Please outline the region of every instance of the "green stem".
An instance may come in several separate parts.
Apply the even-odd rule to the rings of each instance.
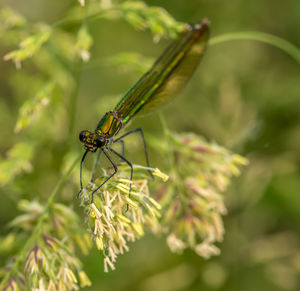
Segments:
[[[163,130],[165,137],[166,135],[168,150],[166,154],[167,154],[169,159],[169,163],[172,170],[174,172],[177,174],[179,174],[177,169],[176,164],[174,157],[174,148],[172,140],[171,141],[172,137],[170,130],[168,128],[163,114],[161,110],[159,113],[159,117]]]
[[[174,159],[173,154],[174,151],[172,146],[170,142],[170,130],[168,128],[163,114],[162,111],[159,111],[159,117],[163,130],[163,132],[166,137],[169,150],[168,149],[167,153],[169,160],[170,166],[174,171],[175,167],[175,163]]]
[[[300,49],[291,43],[277,36],[266,33],[251,31],[248,31],[244,32],[239,32],[229,33],[214,37],[210,39],[209,44],[210,45],[214,45],[225,42],[235,40],[253,40],[262,42],[276,47],[280,49],[286,53],[299,63],[300,63]]]
[[[44,209],[37,221],[37,223],[33,231],[26,242],[22,249],[18,255],[11,269],[5,276],[2,281],[0,286],[0,290],[4,290],[5,287],[8,281],[13,275],[17,273],[20,265],[26,258],[28,254],[29,250],[33,248],[35,243],[41,232],[43,224],[48,215],[49,212],[53,204],[55,198],[58,193],[62,187],[64,183],[71,173],[74,168],[80,160],[80,156],[75,159],[75,160],[68,170],[61,178],[56,185],[50,196]]]
[[[108,9],[102,10],[86,16],[85,19],[88,22],[96,20],[104,16],[108,13],[116,12],[120,12],[121,10],[121,8],[116,5],[115,7],[112,7]],[[82,18],[73,19],[69,18],[65,18],[58,21],[53,24],[52,25],[53,28],[60,27],[66,25],[70,25],[80,23],[82,22]]]
[[[182,187],[182,183],[177,183],[177,179],[181,179],[182,182],[184,180],[183,179],[182,175],[176,165],[174,154],[175,153],[173,140],[172,139],[172,135],[169,130],[166,123],[163,113],[160,110],[159,114],[159,118],[165,135],[167,140],[168,149],[166,153],[168,156],[170,167],[171,169],[170,174],[171,180],[173,175],[173,177],[174,189],[175,187],[177,193],[181,193],[182,194],[178,196],[180,198],[182,203],[186,204],[189,202],[187,201],[186,200],[185,195],[181,195],[185,192],[183,185]]]
[[[168,128],[163,114],[162,111],[159,111],[159,117],[163,130],[165,135],[169,135],[169,131],[170,132]]]

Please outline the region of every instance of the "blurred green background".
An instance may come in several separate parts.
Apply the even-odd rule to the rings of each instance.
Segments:
[[[139,290],[143,291],[200,290],[299,290],[300,286],[300,113],[300,68],[298,63],[279,49],[258,42],[242,40],[224,43],[209,47],[203,61],[190,83],[175,101],[163,110],[170,129],[178,132],[193,131],[219,143],[248,158],[250,162],[240,177],[235,180],[225,196],[228,213],[224,219],[226,233],[224,242],[220,244],[221,255],[206,261],[189,250],[179,256],[170,252],[163,237],[159,238],[149,235],[132,245],[130,251],[118,259],[116,271],[104,274],[102,259],[95,248],[83,259],[86,271],[94,285],[85,290]],[[167,44],[165,39],[154,45],[150,31],[136,31],[125,21],[100,19],[89,23],[89,29],[94,41],[91,51],[90,65],[84,65],[78,81],[79,91],[75,121],[74,135],[70,139],[70,143],[79,150],[78,132],[83,129],[93,129],[102,114],[111,109],[121,96],[141,75],[137,72],[122,72],[115,67],[104,64],[102,60],[122,52],[137,52],[147,57],[156,58]],[[176,20],[194,23],[205,17],[210,19],[212,37],[225,33],[250,30],[270,33],[281,37],[300,47],[300,0],[281,1],[277,0],[254,1],[233,0],[229,1],[213,0],[168,0],[164,1],[145,1],[149,5],[163,6]],[[62,154],[53,152],[50,136],[45,138],[45,148],[33,162],[35,170],[27,176],[29,183],[0,188],[0,223],[1,235],[7,232],[6,224],[17,215],[15,200],[21,197],[32,199],[36,195],[44,202],[58,178]],[[15,66],[0,59],[0,130],[1,134],[0,151],[1,157],[20,138],[13,133],[20,105],[32,94],[25,80],[35,79],[35,73],[26,74],[21,70],[16,73]],[[13,0],[4,2],[33,22],[43,21],[50,24],[64,17],[67,10],[75,1]],[[151,164],[164,170],[161,156],[151,145],[151,136],[160,136],[162,132],[158,116],[154,115],[134,120],[131,127],[141,126],[150,140],[150,152]],[[53,115],[53,136],[63,143],[65,137],[64,124],[59,124]],[[142,151],[137,146],[131,156],[143,163]],[[0,43],[1,56],[14,48]],[[64,202],[76,204],[68,195]]]

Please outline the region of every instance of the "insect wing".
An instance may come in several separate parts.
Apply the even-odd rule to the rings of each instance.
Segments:
[[[209,37],[209,25],[207,20],[203,20],[201,23],[193,26],[188,26],[187,30],[171,43],[148,71],[139,79],[135,85],[128,90],[117,105],[114,110],[118,112],[118,115],[124,118],[123,123],[128,122],[132,117],[138,113],[146,113],[151,112],[171,101],[180,91],[186,84],[193,74],[198,65],[201,60],[206,48]]]

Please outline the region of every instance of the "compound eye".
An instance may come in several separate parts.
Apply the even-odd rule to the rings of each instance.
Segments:
[[[79,135],[79,138],[81,142],[85,142],[86,137],[87,135],[87,131],[85,130],[83,131],[81,131]]]

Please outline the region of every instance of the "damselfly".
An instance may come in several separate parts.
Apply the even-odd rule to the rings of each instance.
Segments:
[[[88,152],[95,152],[99,149],[99,154],[103,153],[114,168],[114,172],[101,183],[92,193],[91,201],[93,201],[93,195],[98,190],[110,179],[117,173],[118,167],[109,154],[113,154],[128,164],[131,170],[130,175],[130,180],[132,180],[133,174],[133,165],[124,157],[124,149],[121,155],[110,145],[120,142],[123,150],[124,144],[123,139],[129,135],[138,132],[141,136],[143,143],[147,166],[149,167],[149,160],[143,132],[141,128],[137,128],[126,133],[116,138],[119,132],[132,118],[138,114],[151,112],[158,107],[162,106],[174,98],[177,94],[186,84],[191,77],[198,65],[205,51],[209,37],[209,22],[204,19],[201,23],[193,25],[187,25],[184,31],[174,40],[170,44],[147,72],[127,91],[113,110],[106,113],[98,124],[94,132],[86,130],[80,132],[79,137],[80,141],[84,144],[86,150],[82,158],[80,168],[80,187],[79,197],[83,189],[82,182],[82,174],[83,164]],[[130,183],[129,196],[131,191],[131,185]],[[98,155],[97,161],[100,159]]]

